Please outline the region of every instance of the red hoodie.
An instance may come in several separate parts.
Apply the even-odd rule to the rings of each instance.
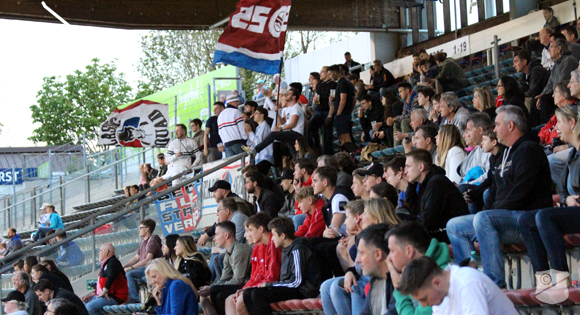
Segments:
[[[305,187],[312,186],[312,174],[306,182],[301,183],[301,187]],[[296,215],[303,214],[303,213],[301,210],[297,201],[295,201],[295,213]]]
[[[243,289],[257,286],[263,283],[266,283],[278,281],[280,277],[281,265],[281,248],[276,248],[274,243],[272,241],[272,235],[270,235],[270,239],[268,245],[264,245],[263,243],[256,244],[253,249],[251,261],[252,267],[250,280],[244,285]]]
[[[307,237],[305,238],[321,237],[326,227],[323,214],[321,210],[325,202],[323,198],[319,198],[317,202],[316,207],[314,214],[307,214],[307,217],[302,225],[298,229],[295,233],[295,237]]]

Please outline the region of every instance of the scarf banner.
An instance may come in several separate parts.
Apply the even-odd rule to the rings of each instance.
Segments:
[[[242,0],[238,2],[236,11],[232,14],[228,25],[220,37],[217,44],[214,57],[214,65],[220,62],[271,75],[281,72],[282,61],[288,20],[291,6],[291,0]]]
[[[106,145],[134,147],[166,147],[170,140],[168,109],[168,105],[145,100],[140,100],[122,109],[115,109],[114,111],[100,127],[98,145]]]

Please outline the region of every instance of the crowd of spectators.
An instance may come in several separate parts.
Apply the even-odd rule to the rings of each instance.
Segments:
[[[104,244],[99,251],[101,266],[95,291],[79,298],[59,266],[82,264],[79,247],[71,241],[61,247],[58,259],[39,262],[31,256],[14,264],[14,292],[5,300],[8,313],[25,309],[29,315],[75,309],[74,314],[101,314],[104,306],[143,301],[143,312],[154,310],[159,314],[197,314],[199,305],[207,315],[272,314],[271,302],[320,297],[325,315],[391,314],[518,314],[515,307],[502,290],[507,288],[502,245],[525,243],[534,272],[541,274],[553,270],[569,273],[563,235],[580,232],[579,170],[580,128],[577,105],[580,97],[579,43],[575,27],[561,27],[550,8],[544,10],[546,24],[539,34],[541,60],[525,49],[514,53],[513,66],[521,74],[518,79],[507,75],[497,79],[495,98],[490,87],[475,87],[472,107],[462,103],[456,93],[470,85],[462,67],[442,51],[432,56],[423,50],[413,55],[413,73],[399,83],[379,59],[371,63],[369,84],[358,79],[364,68],[345,52],[345,64],[329,65],[309,74],[309,87],[274,76],[274,89],[268,89],[262,79],[256,82],[256,98],[248,102],[236,92],[213,104],[214,115],[207,120],[204,131],[200,119],[190,121],[191,139],[184,124],[176,125],[176,137],[158,157],[160,169],[142,164],[140,184],[125,188],[127,197],[198,165],[245,152],[255,153],[255,164],[243,167],[244,189],[251,199],[245,200],[232,191],[231,183],[221,179],[208,188],[217,204],[217,220],[196,239],[189,235],[155,236],[155,221],[149,219],[139,222],[140,245],[137,254],[124,265],[116,258],[114,245]],[[44,205],[36,240],[64,227],[52,205]],[[22,246],[15,229],[10,229],[3,256]],[[362,164],[361,150],[381,149],[381,156]],[[140,300],[139,288],[144,281],[151,286],[148,299]],[[363,133],[355,140],[352,131],[357,117]],[[335,153],[334,131],[341,145]]]

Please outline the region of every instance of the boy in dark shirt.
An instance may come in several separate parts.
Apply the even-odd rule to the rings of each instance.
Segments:
[[[290,218],[280,217],[272,220],[268,226],[272,233],[272,240],[278,248],[282,247],[282,263],[281,268],[280,281],[266,283],[262,283],[259,288],[253,288],[244,290],[243,296],[244,302],[249,313],[254,314],[269,315],[273,313],[269,303],[287,300],[312,298],[317,296],[320,283],[319,271],[317,263],[312,252],[308,246],[306,240],[301,238],[295,238],[294,234],[295,228]]]

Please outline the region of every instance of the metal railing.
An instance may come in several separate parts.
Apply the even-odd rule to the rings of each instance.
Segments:
[[[67,203],[76,205],[86,203],[109,196],[111,187],[118,189],[128,182],[132,184],[138,183],[140,175],[139,165],[147,162],[148,157],[153,165],[156,160],[154,153],[154,148],[148,148],[118,160],[119,151],[115,151],[112,163],[92,171],[87,163],[86,173],[64,183],[60,176],[60,185],[46,189],[42,187],[33,189],[30,197],[26,198],[0,210],[0,224],[5,230],[17,222],[21,224],[14,226],[18,229],[37,226],[38,210],[41,204],[46,202],[54,204],[60,209],[61,215],[66,215]],[[30,218],[29,225],[26,224],[28,216]],[[151,152],[149,157],[147,152]],[[80,181],[85,181],[80,185]]]
[[[43,247],[33,254],[37,256],[58,248],[59,246],[78,238],[91,231],[91,236],[93,244],[95,244],[95,237],[94,230],[97,228],[114,221],[131,212],[139,210],[141,217],[143,217],[143,206],[147,204],[155,203],[156,200],[170,194],[223,168],[240,159],[241,165],[245,165],[246,158],[250,157],[250,164],[254,164],[254,156],[245,152],[235,156],[224,159],[223,162],[210,169],[206,170],[201,173],[181,182],[162,191],[153,196],[145,196],[150,192],[152,192],[176,179],[178,179],[190,171],[185,171],[144,190],[134,195],[120,201],[82,219],[62,229],[56,230],[54,233],[25,246],[18,250],[11,253],[0,260],[0,264],[6,265],[0,269],[0,274],[3,274],[13,269],[11,265],[5,264],[19,258],[24,254],[26,254],[35,247],[43,244],[51,239],[70,231],[77,229],[87,224],[90,225],[68,235],[65,239]],[[142,197],[146,197],[144,199],[127,207],[123,210],[117,212],[103,219],[96,221],[99,216],[110,213],[111,210],[121,207]],[[97,257],[96,254],[96,248],[93,246],[92,255],[92,265],[94,270]],[[0,284],[0,297],[1,295],[1,286]]]

